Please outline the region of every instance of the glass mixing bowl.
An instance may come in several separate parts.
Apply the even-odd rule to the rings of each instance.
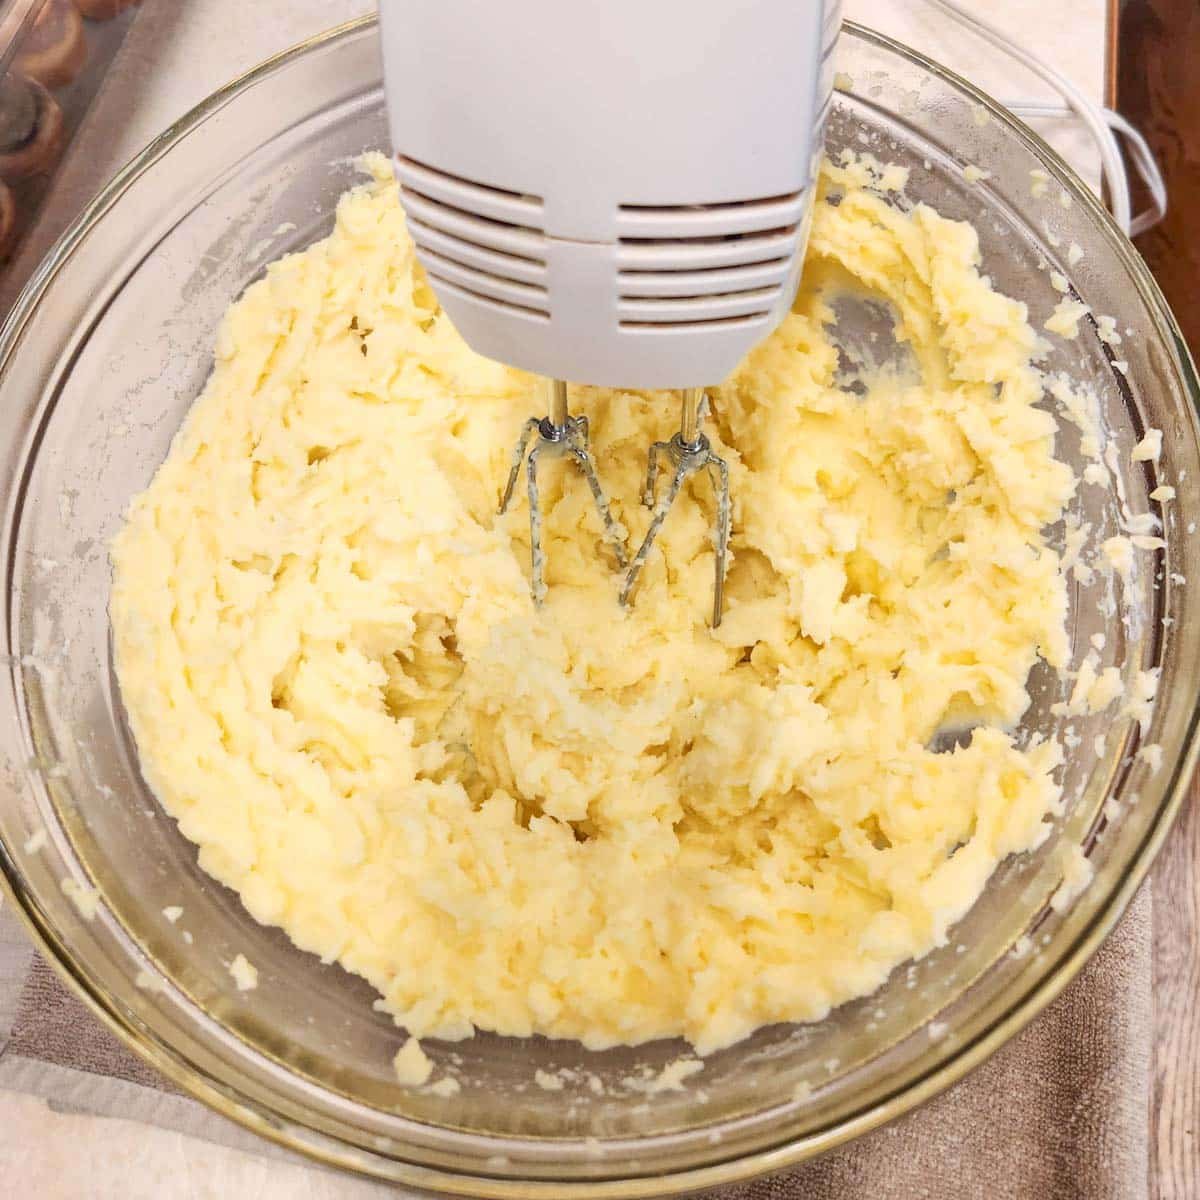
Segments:
[[[499,1196],[632,1196],[700,1188],[785,1166],[868,1130],[946,1087],[1012,1035],[1061,990],[1119,917],[1177,812],[1194,762],[1200,629],[1200,546],[1187,522],[1200,482],[1197,382],[1176,326],[1142,262],[1077,177],[1035,136],[970,86],[914,53],[859,27],[845,30],[830,141],[909,167],[909,196],[977,224],[985,268],[999,288],[1026,301],[1038,327],[1060,301],[1049,272],[1062,270],[1095,313],[1112,316],[1123,340],[1112,348],[1089,316],[1075,342],[1055,339],[1048,363],[1094,388],[1113,440],[1125,496],[1085,486],[1073,504],[1096,542],[1116,531],[1120,508],[1162,515],[1167,548],[1138,552],[1137,572],[1117,588],[1118,615],[1105,615],[1106,580],[1072,581],[1069,631],[1076,663],[1103,629],[1103,661],[1125,677],[1157,665],[1163,677],[1147,730],[1110,714],[1068,721],[1051,711],[1066,685],[1050,671],[1036,671],[1023,731],[1066,739],[1066,813],[1040,850],[1007,860],[945,947],[895,974],[878,993],[808,1027],[774,1026],[710,1058],[683,1090],[648,1096],[628,1081],[685,1053],[681,1042],[591,1053],[572,1043],[481,1036],[456,1044],[427,1043],[439,1072],[460,1080],[461,1093],[446,1098],[401,1088],[390,1064],[402,1036],[362,981],[295,949],[279,931],[255,924],[233,894],[199,871],[195,853],[143,784],[111,668],[106,547],[129,497],[146,485],[209,370],[216,326],[225,307],[275,256],[325,234],[360,151],[387,145],[376,26],[363,21],[282,54],[221,91],[155,142],[101,194],[40,268],[0,335],[6,679],[0,706],[2,868],[14,901],[47,956],[105,1023],[176,1084],[259,1133],[330,1162],[436,1191]],[[1063,845],[1084,848],[1095,879],[1068,903],[1047,904],[1063,876]],[[1150,425],[1165,431],[1161,462],[1131,464],[1129,451]],[[240,952],[258,967],[258,989],[236,992],[227,965]],[[535,1069],[579,1069],[562,1091],[545,1092],[532,1081]],[[1080,466],[1078,431],[1064,421],[1061,453]],[[1162,507],[1148,496],[1160,482],[1174,486],[1179,499]],[[1137,752],[1141,740],[1161,747],[1161,766]],[[962,171],[971,162],[992,174],[972,184]],[[74,885],[99,890],[93,914]],[[849,353],[856,318],[844,320]],[[182,906],[176,925],[162,911]]]

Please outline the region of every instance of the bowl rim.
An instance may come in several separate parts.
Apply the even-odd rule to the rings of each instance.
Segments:
[[[189,1096],[270,1141],[330,1166],[446,1194],[558,1200],[568,1197],[634,1197],[675,1194],[730,1184],[785,1169],[835,1148],[905,1114],[962,1079],[1023,1028],[1062,992],[1117,924],[1144,879],[1182,809],[1200,752],[1200,707],[1194,700],[1180,755],[1172,765],[1162,801],[1123,874],[1055,966],[981,1034],[909,1084],[828,1127],[782,1140],[776,1145],[721,1162],[652,1175],[569,1180],[525,1180],[438,1168],[365,1150],[240,1093],[143,1030],[79,968],[68,945],[51,929],[8,849],[0,840],[0,895],[7,895],[35,946],[77,998],[120,1041]],[[119,201],[130,185],[210,116],[261,79],[309,53],[377,25],[377,14],[368,13],[305,39],[273,55],[223,85],[163,130],[109,180],[45,255],[0,327],[0,381],[26,324],[50,284],[97,220]],[[898,41],[858,23],[846,20],[841,27],[860,39],[906,59],[958,89],[1059,172],[1077,202],[1107,229],[1112,248],[1156,321],[1194,410],[1200,413],[1200,379],[1176,319],[1141,256],[1092,191],[1048,143],[995,100],[956,73]]]

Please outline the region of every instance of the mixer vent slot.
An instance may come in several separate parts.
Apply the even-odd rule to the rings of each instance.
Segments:
[[[429,277],[441,283],[450,283],[479,297],[548,315],[549,303],[547,289],[544,283],[520,281],[504,274],[493,273],[424,245],[417,248],[417,256]]]
[[[741,317],[759,317],[768,315],[779,294],[779,286],[742,291],[702,295],[668,296],[626,296],[618,300],[618,318],[620,323],[631,322],[638,324],[694,324]]]
[[[540,197],[504,189],[463,178],[406,157],[397,156],[396,170],[402,189],[419,194],[432,202],[439,202],[459,211],[511,225],[541,232],[544,224],[543,202]]]
[[[437,290],[538,320],[549,320],[549,299],[547,289],[547,251],[542,198],[501,189],[463,178],[401,156],[396,165],[408,225],[419,260]]]
[[[690,331],[698,328],[731,329],[747,328],[764,323],[770,314],[764,312],[759,314],[668,323],[639,320],[621,320],[618,325],[623,329],[667,336],[676,331]]]
[[[795,250],[799,227],[769,231],[758,235],[692,239],[621,239],[617,254],[617,264],[620,271],[682,271],[695,272],[724,267],[744,267],[787,260]]]
[[[794,201],[800,198],[801,193],[795,192],[748,200],[728,201],[700,204],[653,205],[647,204],[623,204],[619,206],[621,213],[663,212],[668,213],[715,212],[733,210],[740,210],[749,206],[773,205],[782,202]]]
[[[410,216],[408,225],[419,255],[424,252],[436,254],[463,267],[522,283],[545,286],[547,268],[545,261],[498,251],[432,227]]]
[[[426,273],[435,284],[439,292],[454,294],[462,298],[484,303],[492,307],[537,320],[550,321],[548,307],[537,306],[533,303],[526,304],[513,299],[505,299],[493,294],[454,281],[426,266]],[[544,293],[540,303],[545,304]]]
[[[618,273],[618,322],[623,328],[654,325],[700,325],[737,319],[761,319],[772,311],[781,298],[781,290],[791,274],[791,258],[782,257],[762,263],[725,269],[657,271],[645,270],[625,270]]]
[[[787,228],[797,225],[803,214],[806,195],[802,192],[740,201],[689,205],[664,205],[622,204],[617,211],[617,228],[620,239],[668,239],[675,240],[733,236]]]
[[[663,206],[626,204],[618,211],[618,323],[624,329],[685,329],[766,321],[783,300],[783,290],[790,280],[807,197],[803,191],[738,202]]]
[[[478,245],[523,257],[545,259],[544,234],[539,230],[481,216],[464,209],[460,209],[402,186],[401,193],[407,215],[429,226]]]

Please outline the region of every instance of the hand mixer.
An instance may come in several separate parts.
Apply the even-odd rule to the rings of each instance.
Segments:
[[[833,52],[840,21],[840,0],[380,0],[389,120],[403,205],[419,259],[443,308],[468,344],[479,353],[546,377],[546,412],[529,418],[521,432],[499,511],[510,507],[524,462],[530,510],[532,596],[540,604],[545,592],[537,465],[550,452],[566,457],[584,475],[623,578],[621,603],[629,603],[668,511],[689,478],[707,473],[715,488],[713,626],[719,624],[730,529],[729,470],[703,433],[708,386],[718,382],[784,317],[795,294],[811,216],[813,183],[832,94]],[[571,416],[567,381],[617,388],[682,390],[680,430],[650,448],[643,502],[654,510],[644,540],[631,558],[597,473],[586,416]],[[672,472],[660,499],[655,498],[660,461]]]

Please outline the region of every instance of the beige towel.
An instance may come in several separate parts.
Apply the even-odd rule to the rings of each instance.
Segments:
[[[966,1200],[1131,1200],[1149,1195],[1149,1130],[1152,1055],[1151,936],[1151,889],[1148,883],[1138,894],[1118,928],[1064,994],[1018,1036],[964,1080],[913,1113],[787,1175],[726,1190],[721,1200],[844,1200],[861,1196],[882,1200]]]
[[[1151,1031],[1150,896],[1148,886],[1140,892],[1120,926],[1076,981],[1040,1018],[963,1082],[897,1122],[784,1175],[724,1190],[721,1200],[851,1200],[860,1196],[872,1200],[974,1200],[977,1196],[995,1200],[1143,1200],[1147,1196]],[[12,1031],[0,1061],[0,1085],[38,1092],[60,1107],[141,1120],[245,1147],[246,1136],[187,1100],[164,1106],[130,1091],[171,1087],[99,1025],[39,958],[32,956]],[[82,1087],[80,1073],[97,1077]]]

